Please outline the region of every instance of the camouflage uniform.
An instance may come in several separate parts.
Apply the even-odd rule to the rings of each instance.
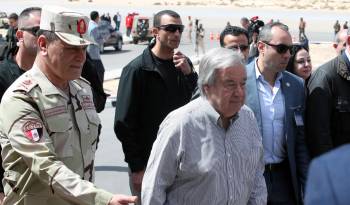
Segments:
[[[0,106],[0,128],[3,164],[5,171],[3,184],[6,197],[3,205],[71,205],[75,204],[104,205],[108,204],[113,195],[101,189],[96,188],[92,183],[94,176],[94,157],[97,146],[100,125],[100,121],[95,109],[89,84],[83,78],[69,82],[70,94],[68,96],[49,81],[39,68],[34,65],[32,69],[24,74],[6,91]]]

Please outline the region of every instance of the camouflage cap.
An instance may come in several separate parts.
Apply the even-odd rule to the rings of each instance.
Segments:
[[[77,46],[89,45],[94,42],[89,38],[88,32],[89,18],[83,14],[67,9],[63,7],[53,6],[44,6],[42,9],[41,16],[40,29],[54,32],[61,40],[70,45]]]

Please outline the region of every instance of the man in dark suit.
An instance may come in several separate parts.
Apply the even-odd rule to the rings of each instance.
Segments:
[[[350,204],[350,196],[349,192],[350,184],[350,178],[348,177],[350,174],[350,163],[349,159],[350,153],[350,144],[344,145],[313,160],[310,166],[306,189],[305,201],[305,205],[346,205]]]
[[[350,128],[349,124],[350,116],[350,49],[350,30],[348,30],[346,41],[346,46],[345,51],[340,54],[335,58],[326,63],[316,70],[311,76],[307,87],[308,91],[306,107],[306,126],[308,147],[312,158],[320,155],[337,147],[350,142]]]
[[[260,32],[257,46],[259,53],[259,57],[247,65],[246,104],[253,110],[263,137],[265,169],[264,174],[268,191],[268,204],[273,205],[280,204],[289,205],[302,204],[302,189],[304,186],[309,160],[308,154],[304,138],[304,123],[303,119],[304,111],[304,88],[302,79],[286,71],[285,71],[290,55],[290,50],[292,43],[291,36],[286,25],[277,22],[265,25]]]

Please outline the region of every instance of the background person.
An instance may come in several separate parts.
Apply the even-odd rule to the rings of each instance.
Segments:
[[[116,26],[115,29],[117,31],[119,31],[120,27],[121,19],[121,15],[118,11],[113,17],[113,21],[114,21]]]
[[[348,31],[346,42],[346,48],[344,52],[333,59],[320,66],[311,76],[307,87],[306,116],[306,121],[307,141],[311,157],[316,157],[335,148],[345,144],[350,143],[350,128],[348,124],[348,119],[350,119],[350,106],[349,102],[350,96],[350,62],[350,46],[350,32]]]
[[[343,53],[345,51],[346,47],[346,43],[348,35],[347,32],[348,34],[348,29],[343,29],[337,33],[335,38],[335,42],[333,44],[333,48],[334,48],[337,55],[339,55]]]
[[[196,56],[199,56],[199,51],[200,49],[202,53],[205,54],[205,48],[204,43],[205,31],[202,24],[198,24],[200,25],[196,28],[196,35],[195,50]]]
[[[310,57],[308,49],[304,46],[300,44],[294,44],[291,49],[291,56],[287,65],[286,70],[300,77],[304,80],[306,86],[311,75],[312,69],[311,57]]]
[[[192,36],[193,26],[193,22],[191,16],[188,16],[188,38],[191,43],[192,41]]]
[[[95,42],[93,44],[88,45],[87,50],[86,61],[84,65],[84,68],[81,75],[91,83],[96,111],[99,113],[103,111],[105,107],[107,96],[104,92],[103,87],[105,69],[103,64],[101,58],[100,54],[101,46],[103,47],[104,41],[103,36],[99,28],[99,24],[100,20],[99,13],[96,11],[92,11],[90,14],[90,18],[88,30],[89,37]]]
[[[343,29],[348,29],[348,21],[345,21],[343,25]]]
[[[236,50],[243,54],[244,58],[246,62],[248,61],[249,49],[248,39],[249,39],[248,33],[245,29],[235,26],[226,26],[224,30],[221,32],[220,37],[220,46],[223,47],[231,49]]]
[[[341,28],[340,24],[338,20],[337,19],[333,27],[334,31],[334,35],[335,35],[339,32]]]
[[[244,17],[242,17],[240,21],[240,23],[242,27],[243,28],[247,30],[248,30],[250,22],[249,24],[249,22],[248,18]]]
[[[299,42],[302,42],[302,37],[303,37],[307,36],[305,34],[306,23],[301,16],[299,23]]]
[[[34,62],[37,52],[37,46],[36,44],[37,36],[36,32],[39,30],[40,20],[41,8],[35,7],[30,7],[22,11],[19,17],[18,24],[18,31],[16,32],[16,36],[19,42],[18,45],[18,51],[13,58],[9,58],[0,63],[0,102],[5,92],[16,79],[26,71],[30,69]],[[0,186],[0,204],[2,203],[4,196],[4,189],[2,183]],[[2,182],[4,174],[4,170],[2,166],[0,168],[0,178]],[[0,159],[1,163],[2,165],[2,159]],[[0,151],[2,150],[0,147]]]
[[[6,35],[6,40],[9,44],[9,48],[12,49],[10,48],[16,47],[16,42],[17,44],[18,40],[16,37],[16,33],[18,29],[18,15],[15,13],[11,13],[8,18],[9,26],[9,28]]]

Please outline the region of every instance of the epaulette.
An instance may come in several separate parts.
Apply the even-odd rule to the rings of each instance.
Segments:
[[[38,83],[33,79],[29,77],[31,76],[25,76],[18,81],[17,81],[15,86],[14,84],[14,88],[13,91],[24,91],[26,93],[30,92],[37,84],[38,86]]]
[[[83,77],[79,77],[81,78],[77,79],[78,82],[82,82],[81,81],[85,83],[90,86],[90,82],[84,78]]]

